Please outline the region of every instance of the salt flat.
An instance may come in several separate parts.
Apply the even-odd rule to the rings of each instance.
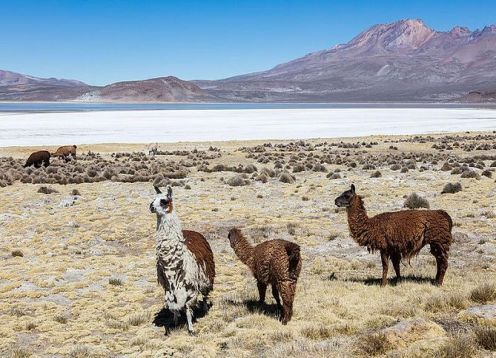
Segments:
[[[66,143],[88,144],[101,143],[135,143],[158,142],[239,140],[262,139],[329,138],[362,136],[380,134],[386,135],[473,131],[484,131],[496,129],[496,109],[435,108],[327,108],[323,109],[256,109],[214,110],[165,110],[58,113],[0,113],[0,146],[51,145]]]

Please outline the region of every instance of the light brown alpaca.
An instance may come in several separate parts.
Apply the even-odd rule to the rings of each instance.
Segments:
[[[281,321],[285,325],[291,318],[297,280],[301,270],[301,265],[300,248],[298,244],[283,240],[270,240],[253,247],[242,234],[239,229],[235,228],[230,230],[228,237],[231,246],[240,260],[249,267],[256,280],[259,293],[259,303],[264,304],[266,291],[268,284],[272,285],[272,293],[276,301],[278,308],[282,313]],[[283,304],[281,304],[280,296]]]
[[[76,155],[77,147],[76,145],[68,145],[66,146],[62,146],[58,148],[56,152],[51,155],[53,156],[62,158],[67,161],[71,155],[73,159],[76,159]]]
[[[366,246],[369,251],[380,250],[383,272],[381,285],[384,286],[387,282],[388,262],[391,258],[397,278],[400,279],[400,259],[409,259],[417,254],[428,243],[437,263],[436,285],[442,285],[445,273],[448,266],[448,253],[452,240],[451,231],[453,224],[450,216],[444,210],[406,210],[395,212],[382,213],[371,218],[368,217],[361,198],[355,192],[355,186],[351,185],[351,190],[346,191],[335,199],[335,204],[340,207],[347,207],[348,222],[351,235],[360,246]]]

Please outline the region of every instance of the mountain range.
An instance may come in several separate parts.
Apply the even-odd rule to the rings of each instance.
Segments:
[[[265,71],[210,81],[204,80],[184,81],[172,76],[140,81],[121,82],[102,87],[91,86],[78,81],[34,78],[0,70],[0,100],[69,100],[109,102],[171,102],[234,102],[337,102],[378,101],[447,101],[459,99],[465,101],[493,101],[496,88],[496,25],[487,26],[480,30],[471,31],[465,27],[456,26],[448,32],[435,31],[419,20],[406,19],[389,24],[378,24],[359,34],[346,44],[315,52]]]

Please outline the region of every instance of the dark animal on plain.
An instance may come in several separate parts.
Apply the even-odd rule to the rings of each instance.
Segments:
[[[77,146],[75,145],[70,145],[66,146],[62,146],[58,148],[56,152],[52,154],[52,156],[61,158],[67,161],[72,157],[72,158],[76,159],[76,154]]]
[[[24,166],[25,168],[33,165],[37,168],[40,168],[42,164],[43,165],[47,168],[50,164],[50,156],[51,158],[50,152],[49,152],[45,150],[41,151],[38,151],[31,154],[28,158]]]
[[[203,235],[197,232],[186,230],[182,230],[180,221],[176,214],[175,208],[172,198],[172,190],[169,186],[166,194],[162,194],[159,188],[155,187],[157,196],[150,205],[150,211],[157,214],[156,249],[156,265],[158,281],[165,291],[165,307],[173,313],[176,325],[180,314],[185,311],[188,325],[188,331],[193,335],[193,309],[197,306],[199,294],[203,295],[203,306],[207,307],[208,295],[213,288],[215,273],[215,266],[213,254],[209,244]]]
[[[361,246],[366,246],[369,252],[380,251],[383,270],[381,285],[384,286],[387,282],[387,276],[389,259],[391,259],[397,278],[400,279],[400,263],[402,259],[409,259],[417,254],[426,245],[430,245],[430,250],[437,263],[437,272],[435,280],[437,285],[442,285],[448,265],[448,254],[452,239],[451,231],[453,224],[451,217],[444,210],[407,210],[383,213],[370,218],[368,217],[361,197],[356,194],[354,185],[335,199],[335,204],[339,207],[346,207],[350,233],[354,240]]]
[[[282,313],[281,320],[283,324],[287,324],[291,319],[293,312],[293,303],[296,290],[296,285],[301,269],[302,264],[299,245],[285,240],[270,240],[253,247],[237,228],[232,228],[229,233],[230,246],[233,248],[235,253],[242,262],[248,266],[257,281],[257,285],[259,293],[259,303],[264,305],[266,290],[268,285],[272,285],[272,293],[276,301],[278,308]]]

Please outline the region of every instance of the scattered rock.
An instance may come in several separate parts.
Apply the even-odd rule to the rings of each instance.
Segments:
[[[459,313],[459,317],[464,320],[472,322],[483,322],[489,324],[496,325],[496,305],[484,305],[474,306],[467,309]]]
[[[446,334],[445,330],[439,325],[429,320],[422,318],[415,318],[412,319],[401,321],[391,327],[386,328],[380,331],[391,345],[397,348],[403,348],[413,342],[423,340],[436,338],[445,336]]]

